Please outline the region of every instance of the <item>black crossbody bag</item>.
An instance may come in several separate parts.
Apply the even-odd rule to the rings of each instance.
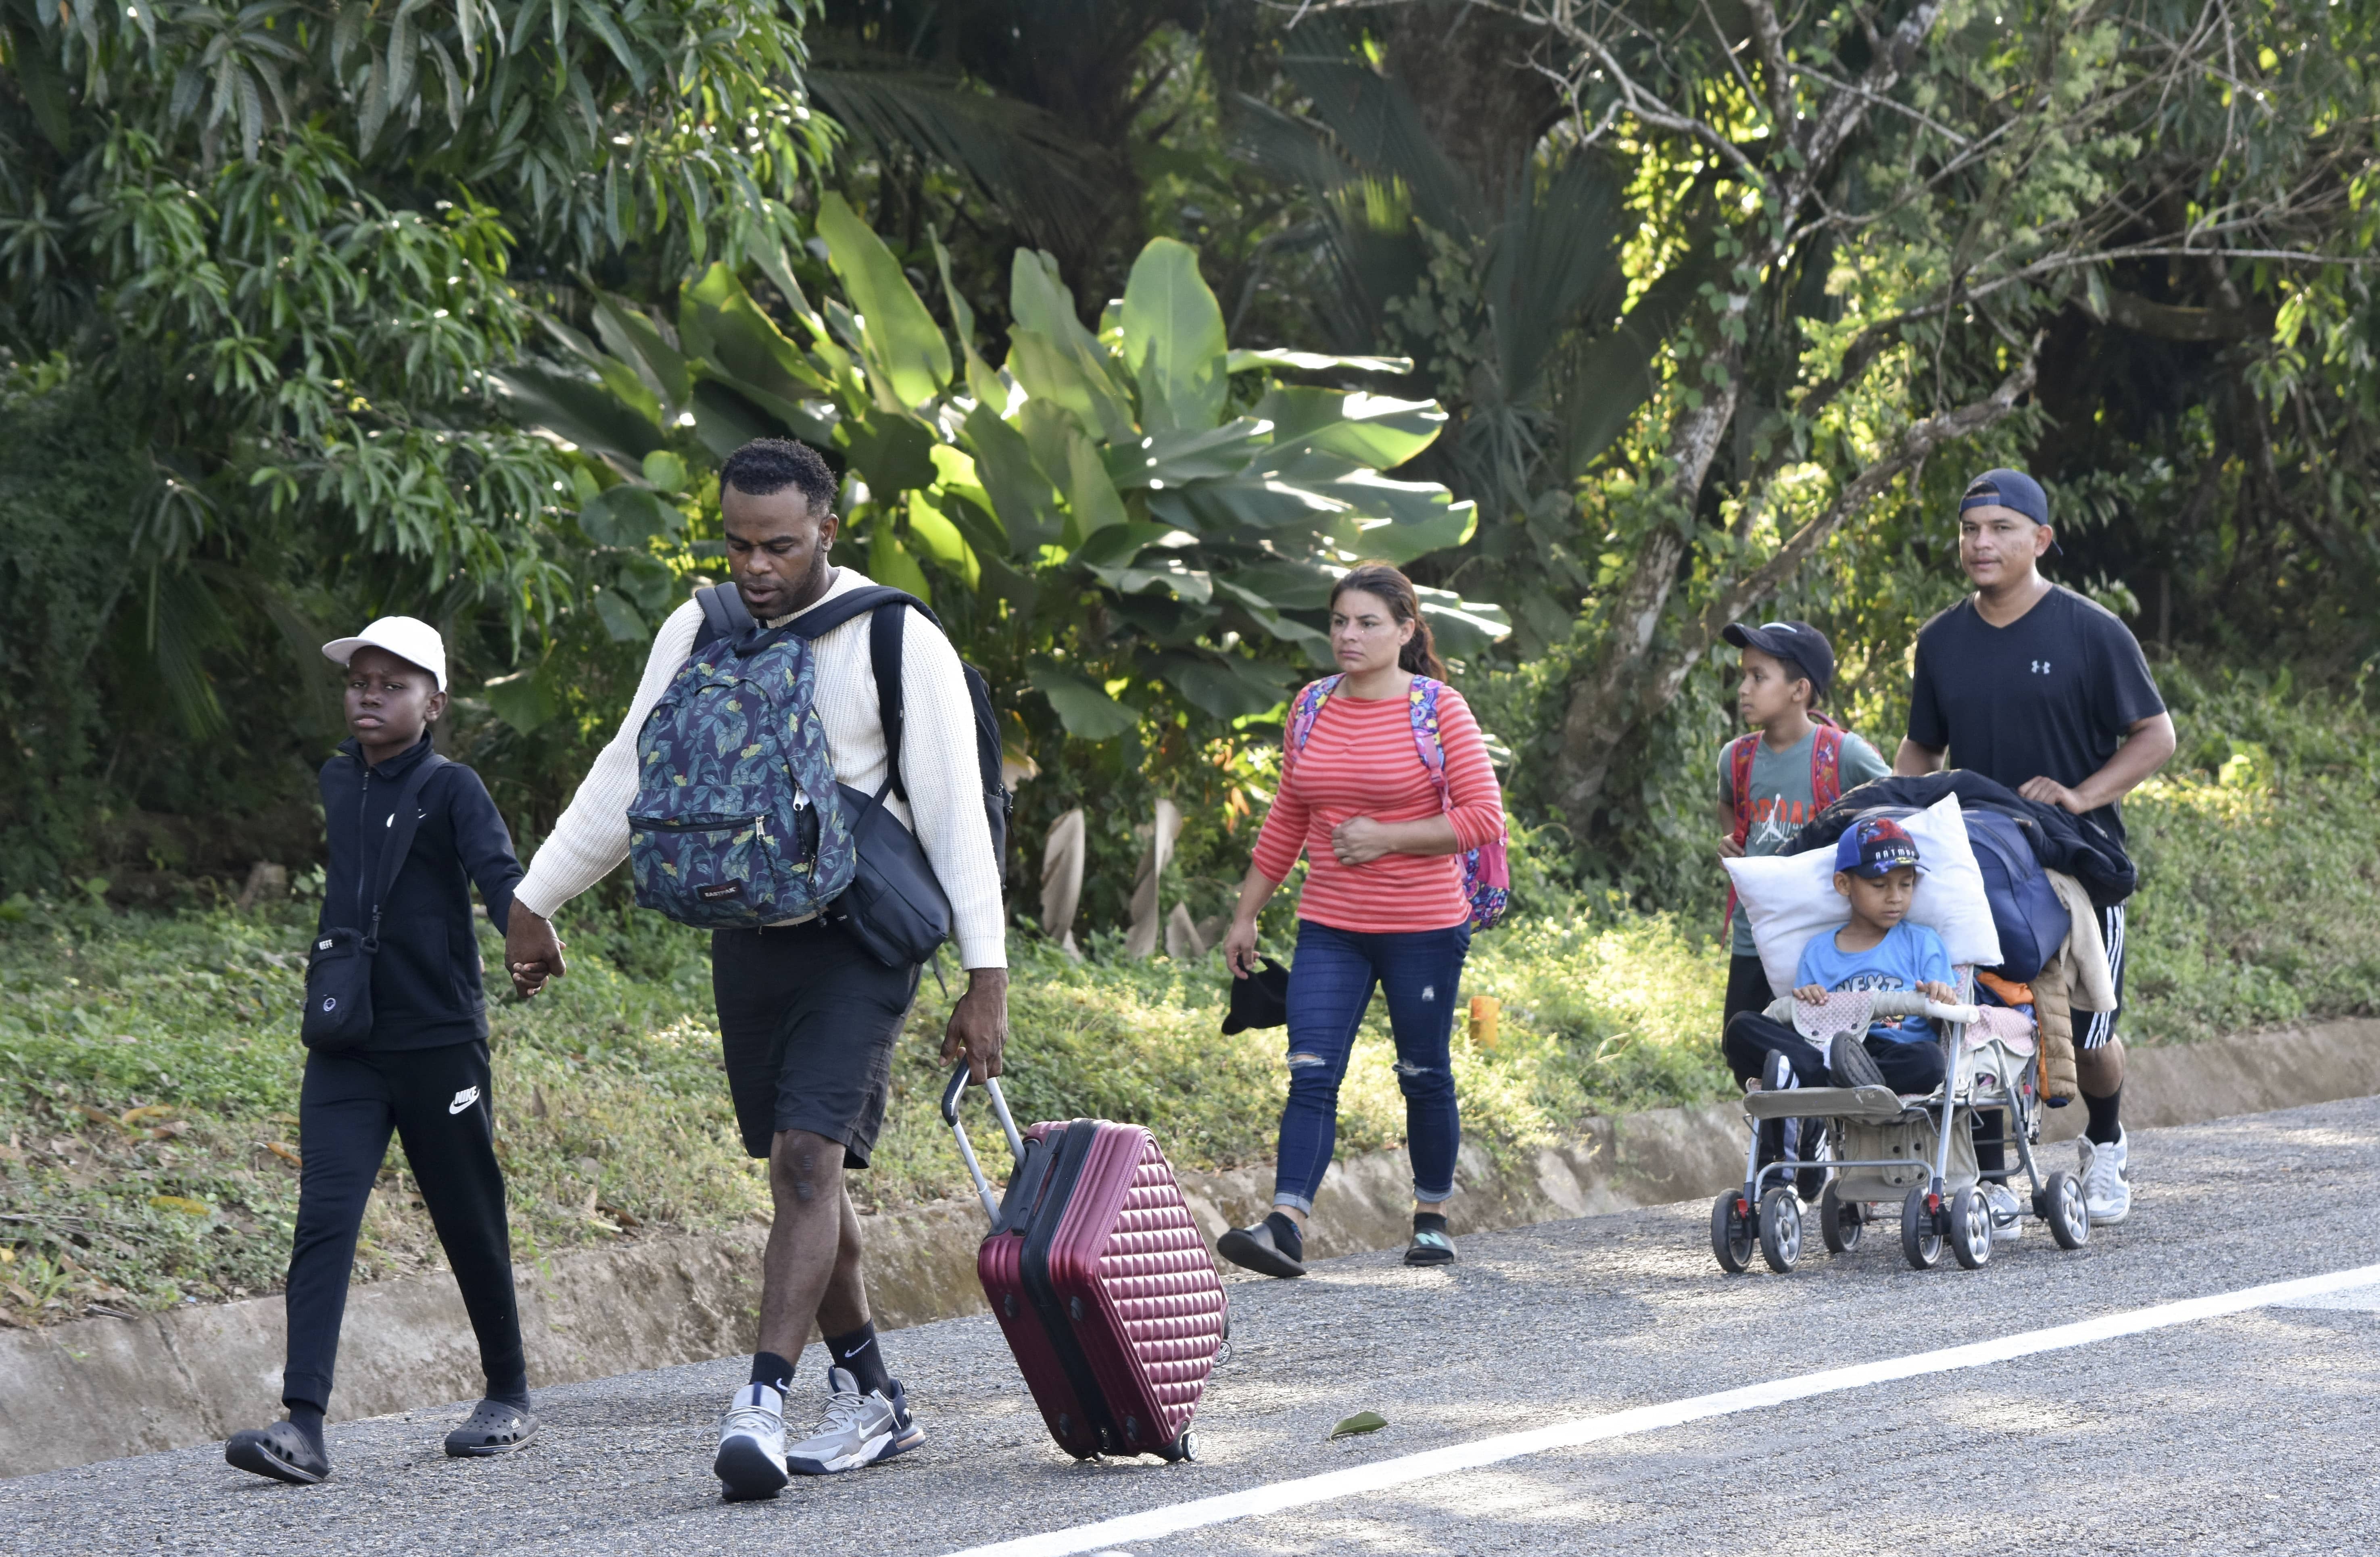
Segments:
[[[366,882],[359,868],[354,917],[360,926],[325,928],[313,943],[307,968],[301,1039],[308,1047],[331,1053],[354,1049],[370,1039],[373,1025],[370,987],[383,904],[407,858],[419,821],[418,798],[429,778],[449,760],[434,752],[427,753],[398,792],[367,918],[365,901]]]

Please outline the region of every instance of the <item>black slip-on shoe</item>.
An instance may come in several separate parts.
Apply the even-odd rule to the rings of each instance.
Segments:
[[[1290,1257],[1277,1246],[1272,1227],[1261,1222],[1252,1227],[1229,1229],[1217,1243],[1217,1253],[1245,1268],[1279,1278],[1296,1278],[1307,1273],[1302,1262]]]
[[[327,1458],[291,1423],[285,1419],[261,1429],[247,1429],[234,1435],[225,1444],[225,1458],[231,1466],[267,1478],[302,1486],[322,1482],[331,1472]]]
[[[446,1435],[443,1445],[447,1454],[454,1457],[488,1457],[515,1452],[536,1435],[539,1423],[532,1413],[485,1398],[475,1408],[471,1416]]]
[[[1439,1266],[1453,1263],[1457,1258],[1455,1247],[1448,1235],[1435,1230],[1416,1230],[1402,1259],[1405,1265],[1417,1267]]]

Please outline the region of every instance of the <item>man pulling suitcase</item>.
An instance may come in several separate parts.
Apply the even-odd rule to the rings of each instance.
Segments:
[[[714,1468],[729,1499],[775,1496],[793,1474],[833,1474],[881,1462],[922,1443],[925,1434],[885,1365],[866,1303],[859,1224],[844,1186],[845,1170],[867,1166],[888,1101],[892,1055],[932,943],[948,928],[969,981],[947,1025],[943,1052],[982,1081],[1001,1074],[1008,983],[995,824],[967,675],[948,641],[922,612],[888,606],[891,636],[853,599],[868,580],[827,560],[837,529],[832,474],[812,449],[783,440],[758,440],[725,460],[720,486],[735,602],[688,602],[661,626],[632,707],[521,881],[506,941],[506,962],[524,996],[565,970],[551,916],[622,861],[634,857],[639,902],[713,930],[714,989],[725,1067],[746,1150],[769,1162],[774,1217],[765,1253],[759,1351],[725,1417]],[[795,1362],[815,1321],[829,1347],[828,1405],[814,1429],[789,1444],[783,1413]],[[906,643],[889,687],[880,682],[878,647]],[[704,636],[708,616],[729,615],[736,637]]]

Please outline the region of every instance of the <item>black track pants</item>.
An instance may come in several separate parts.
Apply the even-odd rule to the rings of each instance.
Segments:
[[[1722,1020],[1722,1032],[1742,1013],[1764,1014],[1772,1001],[1772,991],[1763,964],[1757,955],[1736,954],[1730,955],[1729,976],[1725,992]],[[1745,1052],[1722,1042],[1722,1053],[1735,1073],[1738,1087],[1757,1074],[1757,1057],[1745,1060]],[[1752,1069],[1742,1068],[1748,1062]]]
[[[1756,1013],[1743,1013],[1730,1022],[1723,1036],[1723,1050],[1731,1069],[1740,1077],[1759,1075],[1768,1052],[1786,1054],[1802,1087],[1831,1086],[1828,1057],[1795,1028]],[[1888,1087],[1903,1095],[1928,1093],[1945,1078],[1946,1062],[1938,1044],[1931,1041],[1901,1042],[1870,1035],[1864,1042],[1867,1052],[1876,1063]]]
[[[300,1199],[286,1292],[288,1346],[283,1399],[327,1407],[358,1228],[393,1132],[402,1139],[407,1161],[451,1265],[477,1337],[491,1394],[521,1399],[526,1390],[525,1361],[514,1290],[503,1179],[493,1149],[489,1050],[482,1040],[388,1053],[309,1054],[300,1101]]]

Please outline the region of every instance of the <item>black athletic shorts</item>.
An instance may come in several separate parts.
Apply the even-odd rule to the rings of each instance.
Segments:
[[[776,1132],[800,1129],[844,1144],[845,1166],[865,1168],[881,1125],[889,1093],[892,1052],[918,984],[919,967],[890,968],[876,960],[843,930],[816,919],[796,926],[713,931],[713,986],[726,1073],[743,1144],[751,1158],[767,1159]]]

